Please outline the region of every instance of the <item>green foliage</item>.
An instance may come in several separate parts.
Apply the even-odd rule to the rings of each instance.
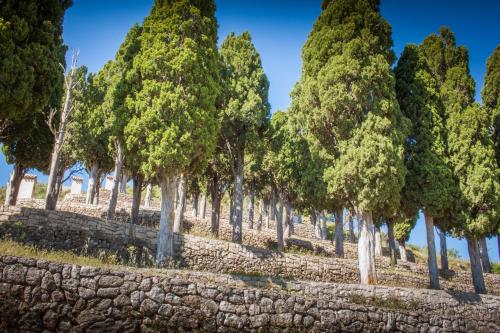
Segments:
[[[68,124],[67,131],[68,134],[65,143],[65,149],[70,150],[76,159],[81,161],[87,169],[91,169],[92,165],[97,165],[100,170],[106,172],[111,169],[113,162],[108,150],[109,140],[110,134],[109,130],[105,125],[105,117],[101,111],[105,96],[111,81],[111,72],[112,63],[108,62],[98,74],[87,74],[87,69],[84,67],[78,69],[75,76],[78,83],[78,89],[75,90],[73,103],[74,109],[72,116],[73,121]]]
[[[411,231],[415,227],[417,220],[416,216],[412,217],[414,218],[408,218],[404,217],[396,220],[395,224],[394,225],[394,236],[397,241],[401,241],[406,242],[409,240]]]
[[[317,145],[322,158],[326,163],[325,178],[331,198],[345,202],[349,200],[351,204],[367,211],[393,212],[398,208],[400,191],[403,184],[405,171],[402,145],[405,134],[406,122],[398,107],[394,87],[395,81],[390,67],[395,57],[392,51],[391,27],[380,15],[378,1],[341,0],[322,3],[324,10],[318,19],[303,49],[303,72],[300,84],[300,109],[304,114],[310,133]]]
[[[445,152],[455,180],[459,188],[459,197],[453,200],[453,204],[445,213],[442,219],[446,222],[453,220],[456,227],[454,233],[463,236],[481,237],[495,232],[497,227],[500,205],[498,166],[495,159],[495,153],[490,131],[491,113],[477,105],[473,104],[475,86],[474,81],[470,75],[468,64],[468,51],[463,47],[457,47],[453,32],[446,28],[441,28],[439,36],[434,34],[425,39],[420,48],[424,55],[432,75],[437,79],[440,100],[444,108],[443,116],[445,124],[446,136]]]
[[[398,62],[395,72],[397,81],[396,88],[399,104],[402,112],[411,122],[410,132],[405,145],[405,163],[408,170],[403,191],[403,206],[414,211],[418,209],[424,209],[426,213],[438,218],[443,216],[445,211],[449,208],[456,196],[456,188],[451,169],[447,163],[446,149],[445,144],[446,140],[445,121],[443,117],[444,110],[440,102],[438,84],[427,63],[422,51],[416,45],[408,45],[405,49]]]
[[[124,145],[126,127],[134,114],[133,103],[127,103],[132,97],[139,85],[139,76],[133,67],[133,62],[141,47],[140,38],[142,30],[136,23],[128,33],[124,41],[119,48],[110,69],[111,75],[111,79],[102,104],[102,116],[104,119],[104,125],[109,134],[109,148],[110,152],[114,152],[116,148],[116,144]],[[136,173],[140,167],[141,161],[140,156],[136,154],[138,147],[133,144],[129,145],[125,145],[126,166],[127,170]]]
[[[295,178],[294,169],[294,147],[287,124],[289,115],[289,112],[278,111],[272,114],[269,132],[268,131],[269,143],[264,162],[269,173],[271,175],[273,184],[277,187],[279,191],[285,195],[288,202],[294,199]]]
[[[43,183],[37,183],[34,189],[33,196],[34,199],[45,199],[47,184]],[[60,192],[59,195],[59,199],[63,199],[67,193],[68,194],[70,191],[70,189],[66,188],[63,187]]]
[[[6,127],[3,132],[3,139],[2,150],[6,158],[7,163],[12,164],[17,164],[25,168],[34,168],[46,173],[50,163],[50,156],[52,151],[52,147],[54,143],[54,137],[46,122],[46,113],[38,112],[25,117],[24,120]]]
[[[340,156],[334,165],[326,170],[325,177],[329,184],[329,189],[331,193],[343,192],[355,207],[365,211],[376,212],[384,212],[388,214],[394,214],[399,207],[400,199],[400,192],[403,185],[406,172],[403,160],[403,148],[401,141],[391,138],[396,130],[388,119],[374,114],[370,114],[360,127],[354,131],[351,139],[340,143]]]
[[[497,263],[493,262],[492,264],[491,262],[492,273],[495,274],[500,274],[500,263]]]
[[[464,216],[465,224],[462,228],[466,234],[480,237],[491,234],[496,232],[497,224],[500,217],[500,186],[499,182],[500,176],[496,163],[494,147],[489,132],[489,116],[485,109],[477,104],[473,104],[459,113],[453,113],[448,121],[450,130],[449,139],[449,145],[451,160],[455,174],[458,179],[463,201],[461,212]]]
[[[262,132],[265,121],[269,116],[270,106],[268,102],[268,95],[269,83],[262,66],[261,58],[253,44],[249,33],[245,32],[237,37],[234,33],[229,34],[222,44],[220,51],[221,58],[223,66],[222,77],[225,83],[224,101],[222,111],[222,130],[230,145],[245,145],[246,140],[258,139],[258,134]]]
[[[59,107],[63,81],[63,73],[59,64],[64,64],[65,48],[62,43],[62,26],[65,10],[72,4],[72,0],[28,0],[24,1],[12,0],[7,0],[0,3],[0,71],[2,75],[0,79],[0,121],[1,125],[23,122],[27,117],[36,118],[34,114],[42,112],[47,106]]]
[[[144,20],[140,40],[141,48],[134,60],[134,70],[141,80],[134,95],[129,101],[131,108],[137,110],[125,130],[128,147],[138,147],[137,155],[142,162],[140,171],[148,178],[173,176],[196,166],[202,169],[215,147],[218,128],[215,100],[219,92],[218,76],[219,72],[216,44],[217,34],[217,23],[214,17],[215,6],[213,1],[196,1],[192,0],[168,1],[156,0],[150,15]]]
[[[500,168],[500,45],[497,46],[492,54],[488,59],[487,63],[486,72],[482,94],[482,99],[483,105],[491,118],[493,141],[495,145],[495,148],[497,164]]]
[[[455,37],[452,31],[446,27],[441,27],[439,35],[433,33],[425,39],[419,47],[422,51],[430,69],[439,86],[443,85],[447,78],[449,69],[455,67],[460,67],[468,69],[468,52],[466,48],[462,46],[457,47]]]

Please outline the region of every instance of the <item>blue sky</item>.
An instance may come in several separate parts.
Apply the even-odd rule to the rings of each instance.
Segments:
[[[301,49],[315,20],[321,11],[321,0],[256,0],[250,1],[216,0],[219,29],[219,43],[231,32],[240,33],[247,30],[251,33],[254,43],[262,58],[264,68],[270,81],[270,101],[273,111],[287,108],[289,104],[289,94],[296,81],[300,78],[301,68]],[[500,21],[497,16],[500,11],[500,1],[485,0],[467,1],[463,0],[417,1],[382,0],[381,12],[393,27],[394,50],[398,56],[407,43],[420,43],[429,33],[438,32],[440,26],[449,26],[455,33],[458,44],[464,45],[469,49],[471,73],[476,82],[476,100],[480,102],[480,92],[483,82],[486,60],[500,40]],[[136,22],[140,23],[149,12],[154,0],[74,0],[74,5],[67,11],[64,24],[64,40],[69,47],[81,50],[79,63],[85,65],[93,72],[97,71],[109,60],[113,58],[116,51],[131,26]],[[425,245],[425,229],[421,218],[412,234],[410,242],[420,245]],[[465,241],[450,239],[448,246],[458,249],[462,257],[467,257],[467,247]],[[0,184],[6,184],[11,169],[2,158],[0,164]],[[494,260],[499,261],[496,239],[489,241],[489,254]],[[46,182],[46,176],[39,174],[39,181]]]

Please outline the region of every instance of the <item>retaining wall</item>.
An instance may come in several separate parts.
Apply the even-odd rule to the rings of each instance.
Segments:
[[[440,291],[422,291],[399,288],[369,287],[317,283],[293,284],[280,288],[256,288],[252,286],[232,283],[232,278],[223,276],[183,275],[178,276],[167,272],[160,276],[152,276],[134,272],[103,269],[51,262],[42,260],[3,256],[0,260],[0,330],[12,332],[39,331],[78,332],[151,332],[165,331],[222,332],[364,332],[498,332],[500,328],[500,296],[481,296]]]
[[[0,213],[0,234],[28,244],[33,244],[42,248],[70,250],[80,253],[102,256],[111,255],[121,262],[130,265],[146,266],[153,264],[157,238],[157,230],[145,227],[106,221],[70,212],[50,211],[25,207],[2,207]],[[276,276],[284,278],[343,283],[355,283],[359,281],[358,265],[356,260],[316,256],[309,256],[280,252],[218,240],[187,235],[174,234],[174,246],[177,254],[176,262],[179,266],[197,270],[239,274],[249,274],[257,276]],[[384,285],[426,288],[428,284],[427,272],[422,269],[415,271],[415,267],[399,266],[395,269],[388,268],[384,262],[377,262],[379,283]],[[470,274],[456,271],[453,276],[443,277],[441,283],[444,289],[455,289],[465,291],[473,291]],[[485,274],[486,285],[489,292],[500,295],[500,276],[492,274]]]

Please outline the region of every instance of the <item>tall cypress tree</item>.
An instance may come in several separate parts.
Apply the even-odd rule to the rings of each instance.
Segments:
[[[176,180],[183,170],[187,169],[194,158],[203,163],[214,151],[218,130],[217,113],[215,101],[219,91],[219,65],[216,46],[217,36],[217,23],[214,16],[215,6],[214,1],[198,0],[155,0],[151,13],[144,21],[140,40],[141,48],[134,60],[134,66],[139,78],[139,86],[133,97],[133,106],[136,111],[127,128],[128,144],[139,148],[138,155],[144,162],[141,166],[141,172],[148,178],[157,179],[161,189],[162,200],[159,235],[157,251],[157,264],[162,266],[173,254],[173,222],[172,218]]]
[[[84,73],[84,77],[80,86],[74,95],[74,112],[72,116],[73,120],[68,127],[68,139],[66,144],[74,153],[77,159],[81,161],[89,174],[89,180],[86,197],[86,204],[97,203],[96,198],[100,176],[103,173],[107,173],[112,168],[113,160],[109,152],[109,128],[105,126],[105,118],[102,112],[102,105],[111,82],[111,72],[112,62],[108,62],[97,74],[89,73],[91,74]]]
[[[492,135],[495,146],[497,165],[500,165],[500,45],[497,46],[494,51],[487,61],[486,72],[482,94],[482,101],[485,108],[491,119]]]
[[[448,120],[449,128],[449,146],[451,163],[453,166],[455,175],[459,181],[462,198],[462,204],[459,211],[462,216],[462,224],[459,228],[461,234],[467,239],[473,282],[476,293],[486,293],[478,246],[478,240],[496,233],[500,214],[500,195],[499,170],[496,163],[494,147],[489,130],[490,117],[484,108],[475,103],[451,114]],[[462,87],[455,86],[454,90],[461,90]],[[455,83],[462,82],[459,78]],[[446,82],[451,83],[450,79]]]
[[[358,247],[360,275],[362,284],[372,284],[377,282],[372,241],[373,214],[389,214],[398,208],[400,192],[404,182],[405,168],[403,161],[403,144],[406,122],[399,109],[395,92],[395,81],[390,67],[395,58],[392,49],[391,28],[380,14],[379,1],[367,1],[341,0],[323,2],[323,11],[315,24],[303,50],[303,70],[301,82],[301,108],[305,114],[311,133],[330,157],[330,162],[325,172],[325,176],[331,197],[353,206],[363,227]]]
[[[110,135],[110,151],[113,152],[115,164],[114,184],[109,203],[107,214],[107,219],[114,219],[117,201],[119,181],[122,175],[123,163],[126,155],[125,148],[125,128],[132,117],[133,111],[127,103],[127,98],[131,97],[138,84],[138,76],[133,69],[133,63],[134,59],[140,50],[140,41],[141,29],[138,24],[135,24],[128,33],[124,41],[121,45],[117,53],[111,69],[112,79],[106,94],[102,108],[103,116],[105,123]],[[129,156],[132,161],[135,156]]]
[[[223,78],[226,82],[225,100],[222,109],[222,131],[228,150],[234,176],[233,201],[234,205],[233,216],[231,217],[233,230],[232,235],[232,241],[242,243],[243,182],[244,172],[244,155],[246,143],[256,138],[269,114],[270,108],[268,101],[268,95],[269,83],[262,67],[260,56],[254,46],[249,33],[245,32],[237,37],[233,32],[226,38],[221,47],[220,52],[223,65]]]
[[[496,155],[497,167],[500,167],[500,45],[497,45],[492,55],[488,58],[482,94],[482,99],[483,105],[491,120],[491,131]],[[499,220],[497,230],[497,235],[499,255],[500,255],[500,222]]]
[[[403,190],[404,201],[408,204],[423,210],[427,234],[430,287],[439,289],[439,282],[434,239],[434,218],[441,218],[452,203],[456,189],[451,169],[447,163],[445,141],[446,143],[446,131],[442,105],[439,98],[439,92],[437,83],[427,64],[426,59],[416,45],[409,45],[404,50],[398,62],[395,72],[397,81],[396,87],[399,104],[402,112],[411,122],[411,129],[405,145],[405,159],[408,172]]]

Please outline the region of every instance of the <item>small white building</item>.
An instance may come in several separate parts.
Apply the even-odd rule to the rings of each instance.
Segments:
[[[34,189],[37,182],[37,176],[32,174],[25,174],[21,181],[20,185],[17,199],[21,200],[22,199],[33,199]]]
[[[81,177],[76,176],[72,176],[71,179],[72,180],[71,185],[71,195],[78,195],[82,193],[83,178]]]
[[[110,175],[107,175],[106,177],[105,186],[105,190],[107,190],[111,191],[113,189],[114,183],[114,176]]]

